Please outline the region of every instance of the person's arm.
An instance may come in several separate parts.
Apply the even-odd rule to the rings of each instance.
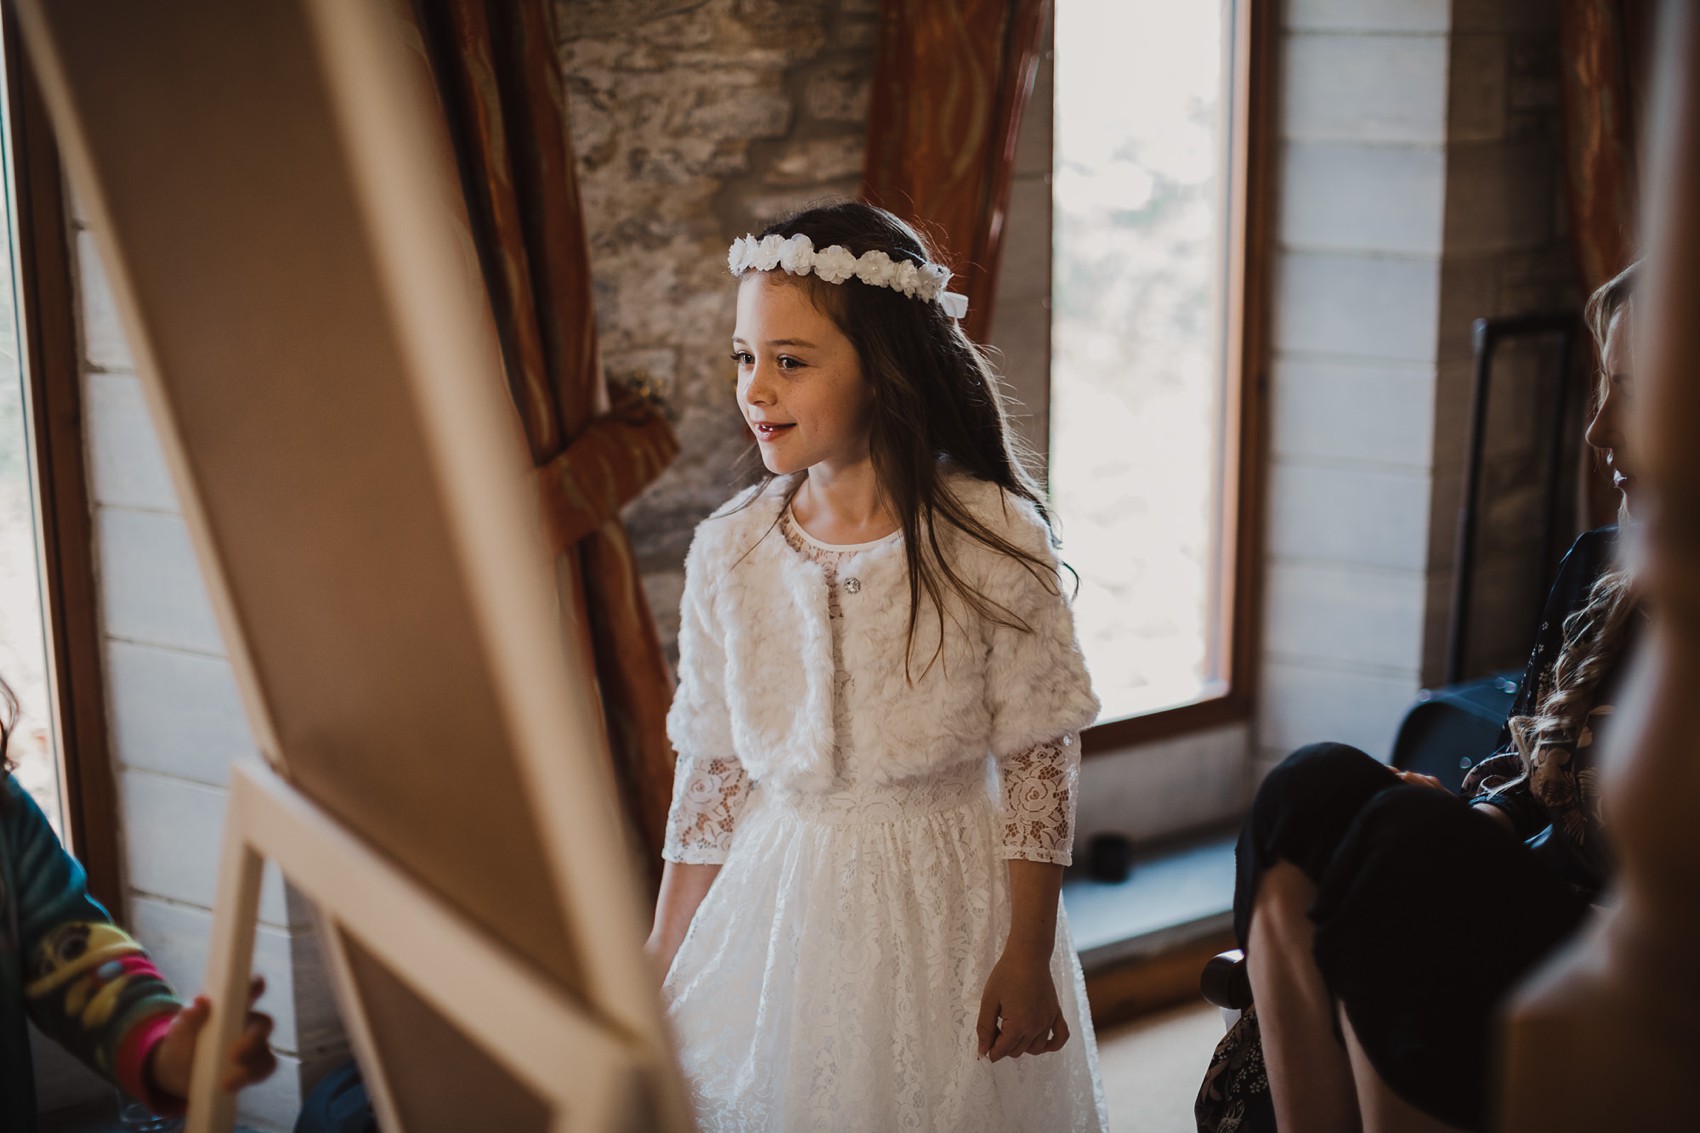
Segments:
[[[679,680],[667,720],[668,737],[678,755],[663,850],[664,867],[652,930],[644,948],[663,981],[700,905],[705,899],[730,849],[734,827],[753,784],[735,753],[725,681],[727,661],[702,562],[705,543],[700,531],[687,556],[685,586],[681,601]]]
[[[986,699],[991,721],[989,741],[1003,779],[1003,843],[1009,871],[1011,922],[1004,950],[985,984],[977,1026],[979,1052],[994,1060],[1059,1050],[1070,1038],[1051,973],[1063,870],[1071,859],[1079,754],[1078,733],[1096,719],[1099,709],[1076,635],[1061,568],[1042,517],[1025,502],[1005,497],[990,519],[995,529],[1036,560],[1038,566],[1004,554],[990,557],[984,592],[1015,618],[1016,625],[989,618],[986,630]]]
[[[1063,865],[1014,859],[1008,862],[1010,890],[1011,922],[1005,946],[985,985],[977,1025],[978,1053],[994,1062],[1003,1058],[1058,1051],[1070,1038],[1051,974]]]
[[[160,1114],[183,1111],[195,1043],[210,1008],[203,996],[186,1010],[142,946],[111,921],[105,909],[88,894],[83,868],[64,849],[33,800],[9,779],[4,783],[6,832],[17,871],[20,954],[25,966],[24,1007],[38,1028],[81,1061]],[[272,1021],[263,1015],[251,1014],[248,1026],[230,1053],[222,1085],[230,1091],[267,1077],[276,1064],[267,1043]]]
[[[1000,761],[1003,853],[1009,868],[1011,920],[1004,950],[984,989],[978,1025],[979,1053],[998,1058],[1057,1050],[1069,1040],[1051,973],[1063,869],[1071,862],[1078,779],[1078,738],[1071,732]]]
[[[729,851],[736,822],[749,793],[750,781],[740,762],[730,757],[701,760],[682,754],[675,771],[674,798],[670,808],[663,855],[665,862],[652,930],[645,946],[659,980],[664,980],[699,906],[707,895]]]
[[[655,967],[658,979],[664,979],[699,907],[722,868],[721,864],[693,863],[669,861],[665,863],[651,934],[645,944],[645,949]]]

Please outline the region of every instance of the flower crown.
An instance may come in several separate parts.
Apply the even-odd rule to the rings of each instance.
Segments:
[[[949,317],[960,319],[967,314],[967,296],[944,289],[953,273],[941,265],[930,262],[917,264],[907,260],[893,260],[885,251],[871,250],[857,257],[838,244],[817,251],[808,235],[798,234],[788,237],[747,235],[731,243],[727,260],[732,275],[741,276],[750,270],[769,271],[780,268],[793,275],[810,275],[835,285],[854,277],[868,285],[884,287],[924,301],[937,301]]]

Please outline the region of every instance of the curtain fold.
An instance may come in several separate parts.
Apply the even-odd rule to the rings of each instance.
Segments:
[[[971,304],[963,326],[972,339],[983,342],[989,330],[1018,129],[1033,84],[1050,0],[882,0],[876,65],[863,176],[863,197],[942,238],[956,276],[951,287],[968,295]]]
[[[1637,255],[1637,167],[1635,133],[1646,67],[1650,11],[1645,0],[1561,0],[1558,11],[1564,160],[1571,235],[1580,286],[1588,295],[1623,269]],[[1583,480],[1585,527],[1611,522],[1617,510],[1617,494],[1602,475]],[[1593,454],[1584,444],[1582,456],[1584,468],[1595,466]]]
[[[434,74],[461,179],[468,221],[483,271],[509,386],[537,474],[539,494],[569,622],[581,627],[600,687],[612,768],[627,811],[653,871],[658,862],[672,780],[673,755],[663,727],[673,683],[619,513],[678,453],[672,428],[653,406],[635,395],[607,390],[599,352],[584,224],[567,121],[552,0],[412,0],[412,12]]]
[[[1635,127],[1638,84],[1634,77],[1645,45],[1635,41],[1645,24],[1641,5],[1632,0],[1562,0],[1559,8],[1561,85],[1568,202],[1580,284],[1589,293],[1611,278],[1633,258],[1636,242],[1636,194]]]

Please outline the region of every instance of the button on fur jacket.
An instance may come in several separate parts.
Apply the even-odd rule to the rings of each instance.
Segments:
[[[1030,503],[962,473],[948,473],[944,484],[984,525],[1047,565],[1037,574],[1019,559],[1002,555],[941,520],[940,539],[953,569],[982,596],[1016,615],[1029,629],[1001,625],[978,615],[947,586],[941,650],[939,615],[924,592],[907,675],[905,669],[909,605],[907,563],[901,538],[856,553],[839,568],[843,664],[848,674],[848,748],[856,753],[859,776],[885,783],[939,771],[968,760],[1010,756],[1093,723],[1098,711],[1067,604],[1068,580],[1060,576],[1046,525]],[[696,759],[736,757],[755,780],[795,790],[820,791],[834,788],[833,664],[826,578],[821,567],[788,547],[777,525],[792,478],[781,478],[735,497],[699,526],[687,558],[679,637],[680,679],[667,724],[676,751]]]

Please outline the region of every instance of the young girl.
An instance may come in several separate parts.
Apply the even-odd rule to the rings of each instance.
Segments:
[[[681,676],[668,727],[679,757],[662,889],[650,942],[704,1130],[1101,1131],[1107,1123],[1083,981],[1058,902],[1062,871],[1070,859],[1080,731],[1098,713],[1061,585],[1044,503],[1017,460],[996,379],[956,322],[966,301],[942,289],[948,277],[910,226],[873,206],[849,203],[809,210],[731,246],[730,269],[740,279],[733,345],[739,404],[757,443],[767,475],[700,526],[687,559],[680,634]]]
[[[87,892],[82,867],[63,849],[36,803],[11,777],[6,751],[18,708],[10,689],[0,680],[0,1131],[27,1133],[37,1128],[34,1082],[26,1018],[94,1070],[159,1113],[182,1112],[197,1039],[211,1010],[204,996],[184,1008],[139,944],[118,928]],[[222,1085],[229,1091],[267,1078],[276,1066],[267,1041],[273,1023],[267,1015],[250,1012],[246,1027],[226,1057]],[[263,993],[263,981],[254,979],[250,999]]]

